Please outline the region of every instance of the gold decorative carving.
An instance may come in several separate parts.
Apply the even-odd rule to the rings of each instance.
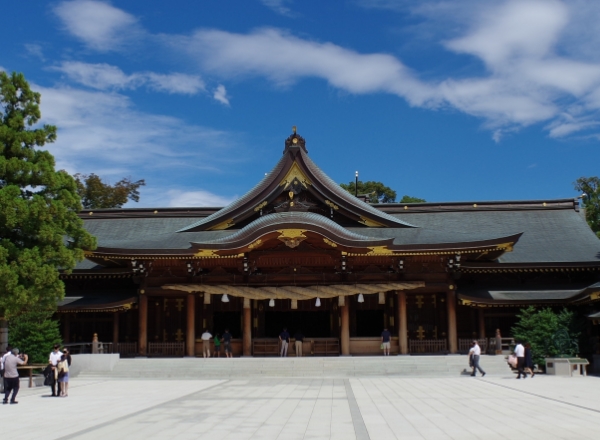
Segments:
[[[376,255],[395,255],[394,251],[390,250],[387,246],[377,246],[373,247],[369,247],[370,251],[365,255],[371,256]]]
[[[299,244],[307,238],[304,234],[305,230],[295,229],[286,229],[282,230],[277,230],[281,234],[277,238],[281,241],[285,243],[287,247],[293,248],[297,247]]]
[[[366,218],[361,216],[359,222],[369,227],[383,227],[384,225],[375,221]]]
[[[425,337],[425,331],[423,327],[421,326],[419,326],[417,330],[417,337],[419,340],[423,340]]]
[[[335,248],[336,246],[337,248],[337,244],[330,240],[326,238],[323,238],[323,241],[330,246]]]
[[[470,306],[472,303],[472,301],[464,299],[461,299],[461,304],[465,306]]]
[[[262,246],[263,242],[262,239],[257,239],[257,240],[249,245],[248,246],[249,249],[254,249],[259,247]]]
[[[510,242],[511,243],[506,243],[500,244],[496,247],[500,250],[503,250],[507,252],[512,252],[514,248],[513,247],[514,243]]]
[[[338,210],[339,208],[339,206],[328,200],[325,200],[325,204],[335,210]]]
[[[269,203],[266,201],[264,201],[258,205],[254,208],[254,212],[258,212],[259,211]]]
[[[230,219],[225,221],[210,228],[208,229],[211,230],[223,230],[235,225],[235,221],[234,223],[233,219]]]
[[[279,186],[288,187],[296,178],[304,187],[308,187],[308,185],[312,185],[311,181],[308,178],[299,167],[295,161],[285,176],[280,183]]]
[[[200,249],[202,250],[200,250],[194,254],[194,257],[219,257],[219,255],[215,253],[217,252],[213,250]]]
[[[600,299],[600,292],[594,292],[590,294],[589,299],[593,301]]]

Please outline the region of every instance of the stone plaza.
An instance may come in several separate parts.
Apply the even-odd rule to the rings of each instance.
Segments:
[[[413,374],[402,372],[391,374],[394,365],[403,361],[403,357],[371,358],[365,361],[389,367],[372,370],[373,375],[359,371],[360,360],[352,366],[354,373],[342,366],[350,361],[338,358],[332,368],[334,374],[313,369],[314,360],[299,359],[309,367],[303,376],[285,372],[294,370],[293,360],[275,358],[250,361],[263,370],[263,374],[250,378],[245,361],[238,359],[163,359],[157,364],[154,360],[137,359],[124,362],[121,373],[83,373],[72,379],[68,398],[49,398],[49,388],[21,388],[18,405],[2,406],[2,419],[11,432],[11,439],[100,439],[113,438],[244,439],[503,439],[515,437],[532,439],[596,439],[600,428],[600,380],[596,377],[562,377],[541,375],[518,381],[508,368],[500,370],[501,358],[484,356],[482,366],[490,365],[487,376],[474,378],[458,371],[452,375],[442,371],[427,375],[422,366]],[[191,365],[207,371],[206,377],[199,373],[196,379]],[[466,361],[464,355],[446,358]],[[179,371],[183,379],[166,373]],[[264,365],[270,365],[273,370],[264,370]],[[224,378],[217,378],[219,369]]]

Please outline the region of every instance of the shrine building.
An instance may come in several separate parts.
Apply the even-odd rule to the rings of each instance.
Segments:
[[[508,337],[519,308],[529,305],[569,305],[586,314],[598,311],[600,293],[600,242],[587,225],[577,199],[462,203],[369,204],[342,189],[310,159],[304,138],[295,132],[286,139],[283,154],[269,174],[245,195],[224,208],[176,208],[83,210],[80,215],[88,231],[98,238],[98,247],[70,274],[61,274],[67,292],[57,311],[65,343],[90,342],[94,333],[123,355],[170,356],[201,356],[200,335],[206,327],[213,335],[228,328],[233,337],[234,356],[276,355],[279,332],[286,326],[292,335],[299,329],[305,336],[304,353],[308,355],[364,355],[380,353],[380,334],[385,327],[393,334],[392,354],[453,353],[466,351],[471,340],[493,338],[497,328]]]

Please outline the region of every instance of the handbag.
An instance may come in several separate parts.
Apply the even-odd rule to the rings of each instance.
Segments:
[[[380,349],[383,349],[384,348],[384,344],[382,343],[381,342]]]

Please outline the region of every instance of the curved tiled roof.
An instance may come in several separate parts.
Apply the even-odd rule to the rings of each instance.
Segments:
[[[362,235],[350,231],[334,222],[326,217],[319,214],[307,212],[282,212],[265,215],[259,218],[243,228],[232,234],[225,237],[203,242],[200,244],[223,244],[235,242],[267,228],[273,230],[279,227],[286,229],[295,228],[305,229],[309,230],[314,229],[323,229],[338,237],[349,241],[376,242],[387,242],[392,240],[388,238],[375,238]],[[193,244],[199,244],[198,241]]]
[[[359,218],[365,217],[376,222],[380,222],[386,226],[405,227],[417,227],[377,209],[348,193],[329,177],[309,158],[305,148],[295,147],[290,148],[286,147],[284,154],[272,170],[254,187],[243,196],[222,209],[176,232],[183,232],[196,231],[204,226],[207,230],[216,225],[240,216],[240,209],[246,207],[246,213],[253,214],[255,206],[270,197],[279,187],[279,182],[277,181],[284,171],[288,171],[296,162],[300,162],[305,167],[311,181],[312,187],[334,203],[339,205]]]

